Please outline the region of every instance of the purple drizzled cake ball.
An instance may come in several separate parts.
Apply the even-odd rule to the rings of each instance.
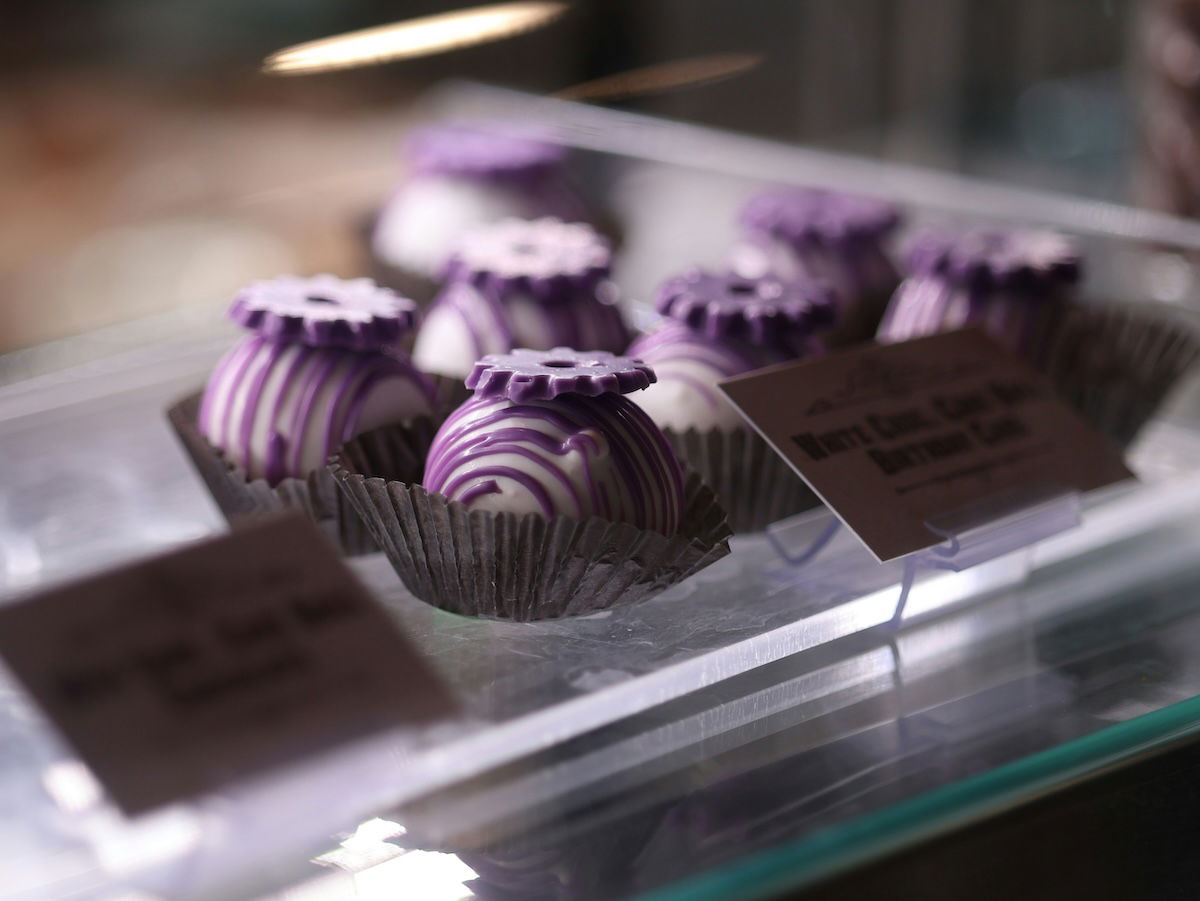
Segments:
[[[629,335],[615,300],[615,291],[609,279],[612,252],[607,241],[588,225],[547,218],[533,221],[507,220],[468,233],[446,267],[446,284],[430,308],[415,343],[414,358],[422,370],[464,378],[480,357],[521,347],[545,349],[557,346],[591,347],[619,353],[626,345]]]
[[[566,152],[561,146],[515,134],[510,127],[480,122],[432,125],[414,132],[407,143],[408,173],[406,179],[382,210],[371,239],[375,255],[386,264],[434,279],[463,231],[509,217],[532,218],[551,215],[569,221],[588,220],[586,205],[570,187],[564,171]]]
[[[751,279],[770,273],[784,279],[820,279],[834,286],[839,300],[837,322],[826,341],[834,344],[869,338],[899,278],[884,248],[900,221],[899,210],[891,203],[821,189],[777,188],[752,197],[742,209],[739,219],[745,236],[732,250],[731,269]]]
[[[287,276],[251,284],[235,298],[229,316],[251,332],[220,360],[207,382],[198,416],[198,427],[207,440],[251,478],[263,478],[273,485],[287,476],[302,477],[321,465],[338,445],[364,431],[432,411],[433,385],[396,346],[417,322],[414,303],[365,279],[345,280],[322,274],[312,278]]]
[[[475,395],[453,413],[436,434],[426,464],[423,487],[477,510],[581,519],[594,516],[671,535],[679,528],[684,498],[684,481],[680,467],[664,435],[624,393],[642,389],[654,380],[653,371],[638,361],[601,352],[582,352],[560,347],[545,351],[518,350],[510,354],[484,357],[473,369],[467,383]]]
[[[826,284],[783,280],[770,276],[750,280],[734,274],[715,274],[698,270],[668,280],[660,289],[656,305],[666,321],[631,344],[628,353],[655,368],[657,382],[635,399],[661,427],[678,431],[744,428],[744,421],[716,387],[719,381],[742,373],[795,358],[820,349],[812,334],[826,328],[834,318],[835,294]]]
[[[1052,333],[1081,276],[1081,255],[1072,240],[1055,233],[972,229],[964,231],[932,230],[922,233],[910,245],[906,254],[908,274],[893,298],[878,332],[880,341],[898,341],[977,324],[1017,353],[1029,353],[1037,349]]]

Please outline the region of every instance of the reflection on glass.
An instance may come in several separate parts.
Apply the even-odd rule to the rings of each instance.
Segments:
[[[690,58],[633,69],[565,88],[554,95],[558,98],[572,100],[612,100],[713,83],[727,79],[755,68],[762,62],[763,57],[757,54],[723,53]]]

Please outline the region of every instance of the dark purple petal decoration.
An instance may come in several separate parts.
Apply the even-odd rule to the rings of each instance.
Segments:
[[[940,277],[959,287],[977,290],[1000,288],[1031,294],[1041,294],[1078,281],[1081,274],[1081,252],[1073,240],[1053,232],[986,229],[951,230],[943,228],[922,231],[908,245],[905,256],[909,276],[929,276]]]
[[[567,153],[562,146],[513,133],[510,125],[481,122],[454,122],[431,125],[415,131],[407,141],[407,156],[414,171],[421,174],[441,174],[472,178],[521,181],[538,179],[562,164]]]
[[[717,274],[697,269],[668,280],[659,289],[655,307],[665,316],[684,323],[697,332],[714,339],[732,338],[767,344],[805,337],[832,324],[836,317],[835,291],[826,284],[814,281],[790,282],[771,276],[749,279],[730,273]]]
[[[776,188],[750,198],[741,211],[740,222],[748,230],[768,235],[793,246],[814,245],[836,247],[859,241],[877,242],[888,235],[900,222],[898,207],[888,202],[820,189],[802,188]]]
[[[566,223],[553,217],[534,220],[507,219],[472,231],[463,238],[458,252],[448,261],[444,274],[445,282],[468,281],[486,295],[499,300],[519,291],[545,303],[576,299],[595,290],[611,273],[612,252],[609,242],[591,227],[582,223]]]
[[[376,350],[391,346],[413,330],[417,322],[417,307],[412,301],[365,278],[345,280],[329,275],[302,277],[284,275],[273,279],[251,283],[236,296],[228,314],[238,325],[272,340],[299,343],[314,347],[341,347],[361,351]]]
[[[568,348],[555,348],[547,351],[518,349],[506,354],[488,355],[478,362],[466,380],[466,386],[482,397],[506,398],[518,403],[536,400],[549,400],[566,393],[594,396],[606,393],[625,394],[645,388],[657,380],[653,370],[638,360],[598,351],[579,351]]]

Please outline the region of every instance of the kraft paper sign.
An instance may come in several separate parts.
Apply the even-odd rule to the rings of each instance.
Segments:
[[[221,787],[227,781],[260,772],[376,730],[437,719],[456,707],[450,694],[309,522],[297,516],[270,520],[212,541],[51,591],[0,609],[0,654],[125,813],[135,813]]]
[[[977,328],[887,345],[866,345],[831,354],[767,368],[726,381],[720,386],[748,420],[882,562],[944,542],[926,522],[1007,494],[1020,494],[1036,484],[1083,492],[1132,477],[1117,449],[1057,397],[1051,385]]]

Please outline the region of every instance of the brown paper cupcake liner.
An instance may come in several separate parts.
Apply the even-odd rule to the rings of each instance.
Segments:
[[[690,429],[682,433],[669,429],[663,430],[677,455],[711,487],[727,514],[730,527],[736,533],[761,531],[772,522],[818,506],[821,502],[806,484],[760,435],[747,428],[730,431]]]
[[[470,616],[523,621],[581,615],[640,602],[695,573],[729,552],[726,518],[713,493],[695,473],[687,473],[684,519],[679,533],[671,536],[593,517],[586,520],[470,511],[462,504],[400,479],[388,478],[388,435],[369,433],[344,445],[329,464],[336,482],[358,512],[408,589],[419,599],[446,610]],[[380,429],[394,437],[401,429]]]
[[[1120,446],[1128,447],[1177,385],[1200,359],[1200,339],[1195,330],[1162,311],[1129,304],[1073,308],[1066,312],[1052,338],[1033,363],[1055,384],[1059,392],[1088,422]]]
[[[196,424],[201,395],[198,391],[169,408],[168,418],[189,457],[226,519],[232,522],[285,510],[297,509],[305,512],[344,554],[352,556],[376,552],[379,548],[369,529],[335,483],[327,467],[321,467],[304,478],[287,478],[273,486],[263,479],[252,479],[208,442]],[[440,420],[421,416],[403,429],[391,429],[386,449],[377,450],[373,458],[387,462],[381,472],[392,478],[418,480],[422,475],[426,453]],[[439,383],[439,397],[453,394],[453,387]]]

